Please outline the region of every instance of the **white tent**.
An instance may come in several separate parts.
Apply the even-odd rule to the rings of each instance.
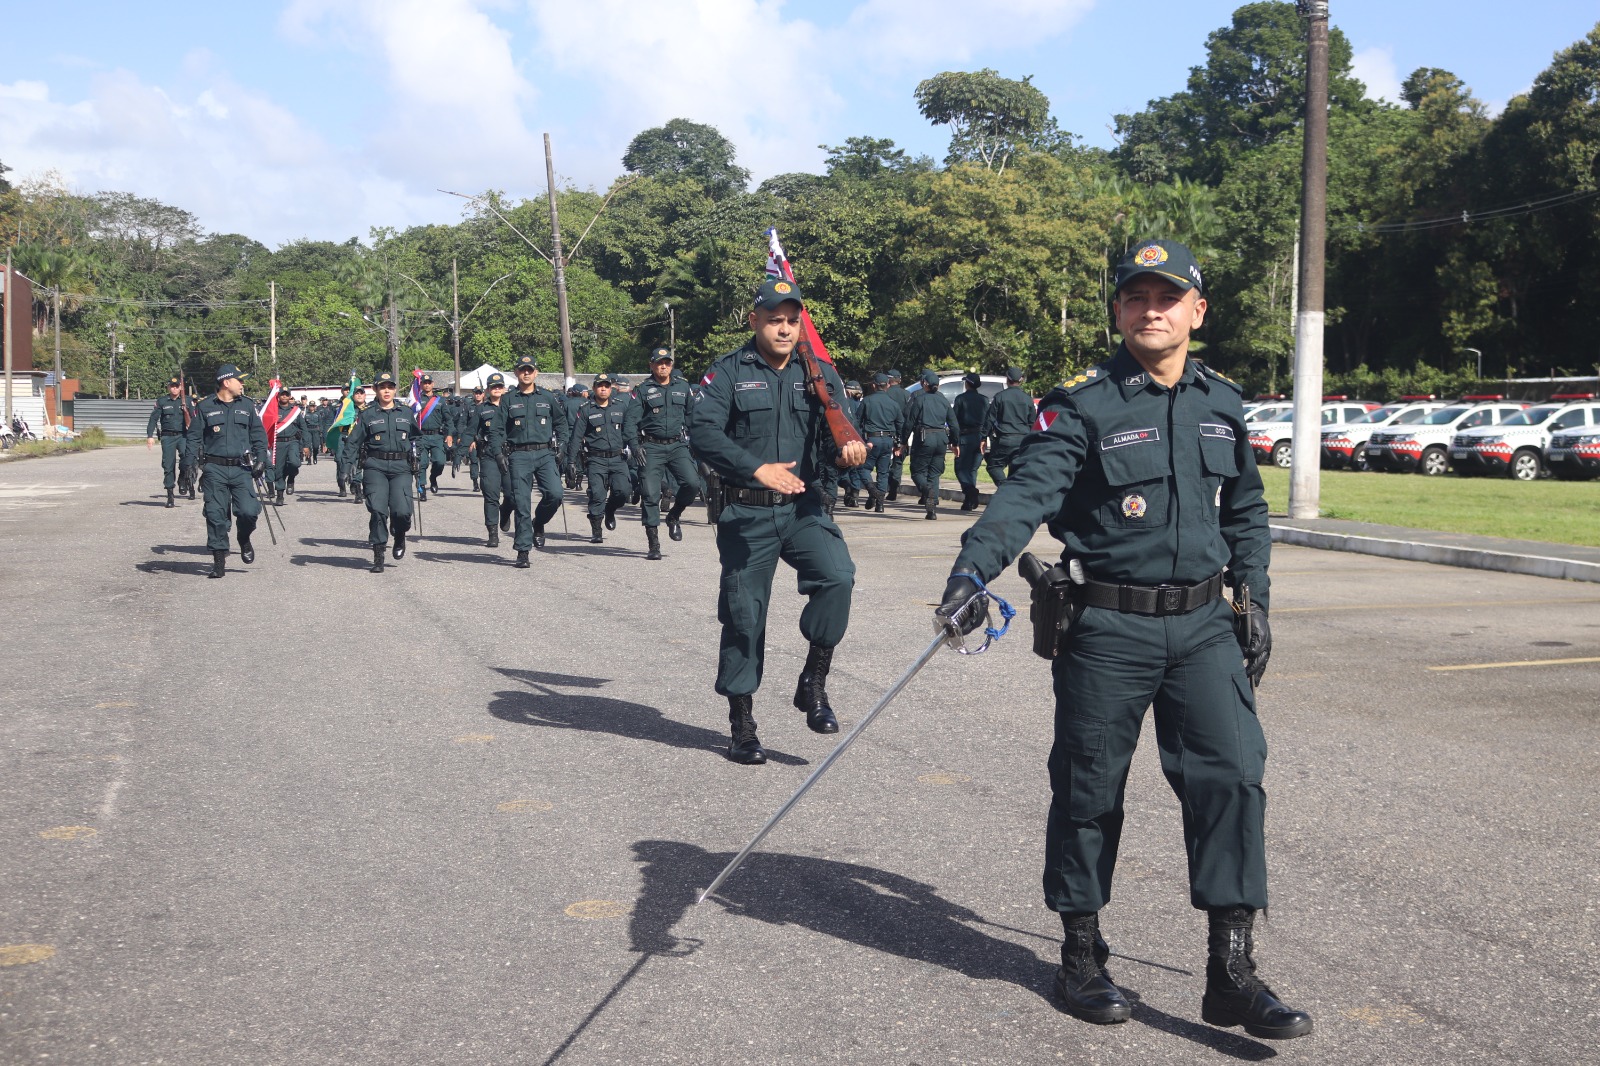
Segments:
[[[486,388],[489,375],[496,373],[502,373],[489,364],[483,364],[476,369],[468,372],[463,372],[457,389],[458,393],[463,391],[468,392],[480,387]],[[513,375],[504,372],[503,377],[508,384],[514,380]]]

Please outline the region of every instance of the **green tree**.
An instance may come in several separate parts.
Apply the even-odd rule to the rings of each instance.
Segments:
[[[629,172],[648,177],[687,177],[695,179],[712,199],[720,199],[744,190],[749,180],[749,172],[735,164],[736,149],[715,127],[676,117],[664,125],[643,131],[632,139],[622,159],[623,166]]]
[[[1001,77],[994,69],[986,68],[976,72],[945,72],[919,83],[914,94],[922,115],[935,125],[949,125],[952,139],[945,164],[952,166],[962,162],[980,162],[986,169],[1003,171],[1010,159],[1036,135],[1045,129],[1049,119],[1049,100],[1031,81],[1031,75],[1018,80]]]

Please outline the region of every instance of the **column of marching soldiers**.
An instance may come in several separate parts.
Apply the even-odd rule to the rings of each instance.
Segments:
[[[531,550],[546,546],[546,527],[562,506],[565,490],[587,487],[589,543],[601,544],[623,505],[639,505],[649,560],[661,560],[660,525],[681,542],[683,512],[698,499],[717,509],[717,478],[691,454],[687,421],[700,387],[677,371],[671,351],[659,347],[650,356],[651,375],[626,392],[606,373],[559,393],[537,384],[537,362],[529,355],[517,361],[510,382],[496,372],[468,395],[436,391],[430,375],[420,377],[420,407],[396,394],[400,384],[386,372],[355,392],[353,418],[335,425],[350,392],[312,404],[280,385],[274,446],[251,440],[234,407],[254,409],[235,366],[218,368],[218,395],[191,400],[175,377],[149,417],[147,446],[161,445],[167,508],[179,497],[196,498],[201,453],[214,453],[212,434],[236,433],[241,454],[218,481],[233,497],[206,507],[213,578],[226,574],[229,511],[235,519],[240,561],[254,562],[253,537],[261,501],[280,507],[293,495],[303,465],[333,462],[338,495],[367,506],[373,573],[404,557],[415,512],[436,492],[446,467],[454,480],[465,469],[471,490],[482,495],[486,547],[499,548],[501,534],[512,535],[517,568],[529,568]],[[877,373],[867,384],[846,380],[843,409],[869,447],[867,464],[850,470],[829,469],[814,488],[829,515],[839,506],[879,513],[899,496],[907,462],[925,519],[936,520],[946,457],[953,454],[963,513],[981,506],[976,474],[981,461],[998,487],[1035,417],[1034,399],[1021,387],[1024,372],[1013,366],[993,399],[982,394],[979,374],[967,373],[954,403],[941,392],[939,375],[929,369],[909,391],[898,369]]]

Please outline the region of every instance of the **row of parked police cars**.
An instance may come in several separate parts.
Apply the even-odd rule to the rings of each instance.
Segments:
[[[1430,396],[1406,396],[1388,405],[1329,395],[1321,405],[1321,464],[1324,468],[1423,473],[1432,477],[1446,474],[1503,476],[1530,481],[1545,476],[1576,480],[1600,477],[1600,397],[1593,393],[1558,393],[1541,402],[1510,401],[1501,395],[1468,395],[1449,401]],[[1293,404],[1281,397],[1262,397],[1245,406],[1249,440],[1259,462],[1287,468],[1291,462]]]

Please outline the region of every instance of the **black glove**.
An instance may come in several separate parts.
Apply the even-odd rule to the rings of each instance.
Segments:
[[[409,469],[412,474],[416,474],[420,472],[421,465],[419,456],[416,451],[411,451],[409,458]]]
[[[1245,660],[1245,671],[1253,688],[1258,687],[1268,665],[1272,644],[1267,612],[1258,605],[1252,603],[1247,613],[1235,615],[1234,623],[1236,636]]]
[[[982,590],[971,574],[954,574],[948,580],[942,601],[936,610],[936,623],[942,627],[955,623],[963,636],[971,633],[982,625],[985,618],[982,602],[973,604],[973,609],[957,614],[976,596],[982,594]]]
[[[253,479],[258,479],[263,477],[266,470],[265,463],[258,458],[252,457],[250,468],[251,474]]]
[[[505,452],[501,452],[494,457],[496,463],[503,477],[509,477],[509,457]]]

